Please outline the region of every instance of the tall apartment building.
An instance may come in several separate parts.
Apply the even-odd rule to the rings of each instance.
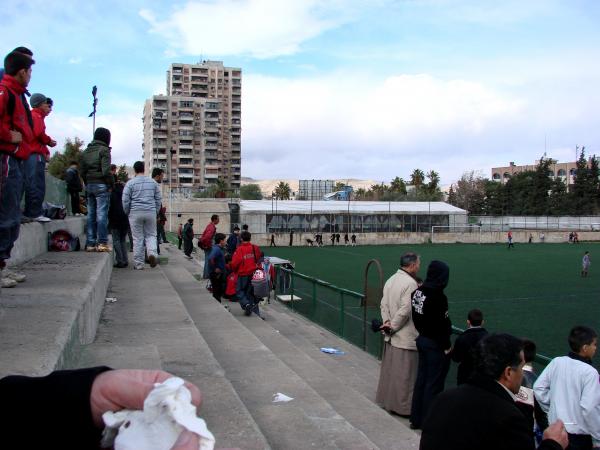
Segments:
[[[568,190],[573,185],[576,173],[577,166],[577,162],[567,162],[561,163],[552,159],[549,167],[548,176],[553,179],[560,179],[565,183]],[[517,165],[513,162],[509,162],[509,166],[499,167],[495,167],[491,169],[492,180],[504,184],[515,174],[526,171],[535,171],[540,161],[535,161],[535,164],[525,165]]]
[[[207,188],[221,179],[233,189],[239,189],[241,174],[241,69],[226,67],[219,61],[204,61],[197,64],[187,64],[173,63],[167,73],[167,95],[156,95],[146,101],[144,109],[144,160],[147,174],[155,167],[161,167],[166,171],[165,183],[171,183],[172,189],[185,192]]]

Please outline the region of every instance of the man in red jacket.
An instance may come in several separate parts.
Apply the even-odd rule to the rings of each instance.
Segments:
[[[14,244],[18,237],[21,218],[20,202],[23,188],[23,162],[29,155],[33,137],[31,112],[24,97],[32,74],[32,66],[35,62],[30,55],[12,51],[4,58],[4,67],[5,73],[0,83],[0,268],[3,272],[1,278],[3,287],[9,287],[10,282],[4,269]]]
[[[211,220],[206,227],[198,241],[198,245],[204,252],[205,259],[203,275],[204,280],[209,278],[209,270],[208,257],[212,248],[213,242],[214,237],[216,233],[216,226],[219,222],[219,216],[215,214],[211,216]]]
[[[52,112],[53,103],[52,99],[48,98],[44,95],[37,92],[31,96],[30,103],[32,108],[33,127],[34,139],[32,143],[31,153],[24,163],[24,179],[25,203],[24,216],[32,220],[40,222],[46,222],[51,220],[42,214],[42,205],[45,195],[45,171],[46,161],[49,160],[50,153],[47,146],[54,147],[57,143],[44,132],[46,128],[44,118]]]
[[[261,252],[259,247],[251,243],[251,234],[247,231],[243,231],[240,236],[242,241],[235,251],[231,263],[232,270],[236,273],[238,277],[236,293],[239,303],[247,317],[255,310],[259,315],[258,302],[260,299],[255,298],[251,282],[252,276],[258,265],[261,256]]]

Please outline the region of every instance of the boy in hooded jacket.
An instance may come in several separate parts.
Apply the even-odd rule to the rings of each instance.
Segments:
[[[416,340],[417,349],[419,357],[417,376],[413,393],[411,413],[411,428],[417,429],[421,427],[422,421],[426,417],[429,407],[433,400],[444,388],[445,379],[449,369],[450,361],[452,325],[448,313],[448,301],[444,291],[449,279],[449,266],[443,262],[434,260],[429,265],[425,282],[413,292],[411,300],[413,322],[419,334]]]

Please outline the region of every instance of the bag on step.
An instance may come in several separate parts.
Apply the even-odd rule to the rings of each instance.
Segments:
[[[53,220],[61,220],[65,218],[67,214],[67,211],[65,205],[54,204],[47,202],[43,202],[42,209],[43,207],[43,212],[44,216],[49,218]]]
[[[53,232],[48,232],[48,251],[79,251],[81,247],[79,237],[71,235],[67,230],[60,229]]]
[[[259,268],[254,271],[251,281],[255,297],[262,298],[269,296],[269,285],[267,277],[264,270],[261,268]]]

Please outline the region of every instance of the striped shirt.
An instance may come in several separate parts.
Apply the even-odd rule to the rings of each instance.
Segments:
[[[160,209],[162,200],[159,186],[154,180],[147,176],[139,175],[127,182],[124,189],[122,199],[124,212],[129,215],[130,211],[138,212],[141,211],[150,211],[157,214]]]

